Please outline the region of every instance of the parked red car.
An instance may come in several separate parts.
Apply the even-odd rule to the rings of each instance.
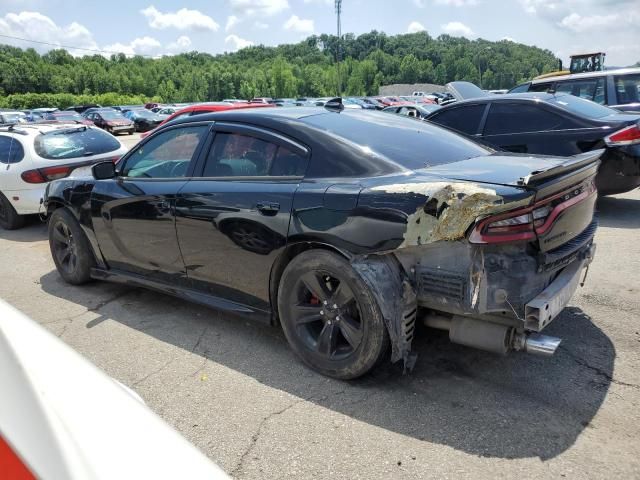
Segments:
[[[159,128],[166,123],[176,119],[200,114],[228,110],[253,108],[276,107],[272,104],[254,103],[236,103],[232,104],[226,103],[209,103],[207,104],[199,104],[188,106],[177,111],[162,122],[155,128]],[[141,138],[145,138],[156,130],[154,129],[141,134]]]

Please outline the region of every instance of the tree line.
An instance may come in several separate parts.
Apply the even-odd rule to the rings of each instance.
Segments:
[[[62,49],[55,49],[41,55],[34,50],[0,45],[0,106],[14,108],[32,108],[45,105],[65,106],[89,101],[104,104],[140,103],[145,100],[168,102],[216,101],[225,98],[328,96],[340,93],[348,95],[376,95],[381,85],[397,83],[433,83],[441,85],[454,80],[470,81],[488,89],[508,88],[533,77],[556,69],[557,61],[552,52],[506,40],[493,42],[481,39],[473,40],[445,35],[433,38],[426,32],[389,36],[381,32],[374,31],[357,36],[347,33],[340,42],[334,35],[314,35],[298,43],[281,45],[276,47],[252,46],[236,52],[217,55],[193,52],[153,59],[140,56],[128,57],[121,53],[107,58],[100,55],[75,57]]]

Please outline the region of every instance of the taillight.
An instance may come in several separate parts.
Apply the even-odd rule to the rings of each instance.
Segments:
[[[529,207],[486,218],[476,225],[469,236],[469,242],[477,244],[491,244],[521,241],[529,241],[535,239],[537,234],[542,234],[549,230],[559,215],[566,209],[578,203],[591,196],[596,194],[595,182],[590,182],[545,199]]]
[[[0,477],[4,479],[23,480],[32,480],[36,478],[18,455],[14,452],[9,444],[0,436]]]
[[[67,166],[53,166],[39,169],[24,171],[21,175],[22,180],[28,183],[44,183],[69,176],[74,168]]]
[[[631,126],[624,128],[608,136],[604,139],[606,144],[610,146],[616,146],[629,145],[633,144],[640,143],[640,125],[636,124]]]

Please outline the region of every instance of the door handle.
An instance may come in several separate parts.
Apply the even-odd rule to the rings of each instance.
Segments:
[[[256,207],[262,214],[271,216],[276,215],[280,208],[280,204],[273,202],[258,202]]]

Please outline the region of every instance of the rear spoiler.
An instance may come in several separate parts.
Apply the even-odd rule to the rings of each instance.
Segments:
[[[598,149],[568,157],[567,161],[559,165],[543,171],[534,171],[525,177],[521,177],[517,183],[522,186],[530,186],[538,184],[547,179],[555,177],[578,170],[593,163],[599,162],[599,159],[605,151],[605,149]]]

